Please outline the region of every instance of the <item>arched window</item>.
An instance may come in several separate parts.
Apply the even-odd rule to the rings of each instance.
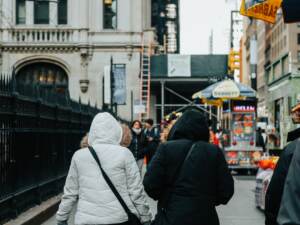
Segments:
[[[54,64],[41,62],[42,63],[35,63],[27,65],[20,69],[16,75],[17,87],[18,89],[18,86],[39,85],[40,88],[44,88],[57,93],[68,95],[68,77],[65,71],[60,67]]]

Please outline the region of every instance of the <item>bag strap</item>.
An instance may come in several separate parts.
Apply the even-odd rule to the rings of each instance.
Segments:
[[[172,187],[171,185],[171,187],[167,192],[163,206],[164,210],[165,209],[169,200],[170,200],[171,194],[175,188],[175,184],[176,184],[180,177],[181,176],[179,176],[182,170],[185,163],[188,159],[193,151],[194,147],[195,147],[196,143],[193,143],[189,149],[184,159],[181,163],[177,168],[171,180]]]
[[[97,163],[102,173],[103,177],[112,191],[116,197],[127,214],[129,216],[131,213],[130,209],[128,207],[123,199],[117,190],[108,176],[102,167],[99,159],[93,147],[90,146],[88,147],[90,152]]]

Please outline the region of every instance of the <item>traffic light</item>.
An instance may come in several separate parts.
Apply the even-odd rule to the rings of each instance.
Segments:
[[[235,69],[236,70],[240,70],[240,53],[239,51],[235,51],[232,49],[231,49],[228,56],[228,74],[234,74]]]

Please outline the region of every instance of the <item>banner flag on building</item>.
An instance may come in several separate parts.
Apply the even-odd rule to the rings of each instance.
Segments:
[[[110,75],[111,71],[111,66],[109,65],[105,66],[104,67],[104,103],[109,105],[110,103],[111,105],[111,79]]]
[[[241,8],[240,11],[241,15],[242,15],[265,21],[271,23],[275,23],[278,9],[281,7],[282,1],[283,0],[242,0]]]

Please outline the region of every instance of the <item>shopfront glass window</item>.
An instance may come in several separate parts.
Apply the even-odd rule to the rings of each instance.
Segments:
[[[117,27],[117,0],[103,0],[103,28],[106,29],[116,29]]]
[[[49,1],[35,1],[34,6],[34,20],[35,24],[49,24]]]
[[[25,0],[17,0],[16,5],[16,24],[25,24],[26,20],[26,7]]]

